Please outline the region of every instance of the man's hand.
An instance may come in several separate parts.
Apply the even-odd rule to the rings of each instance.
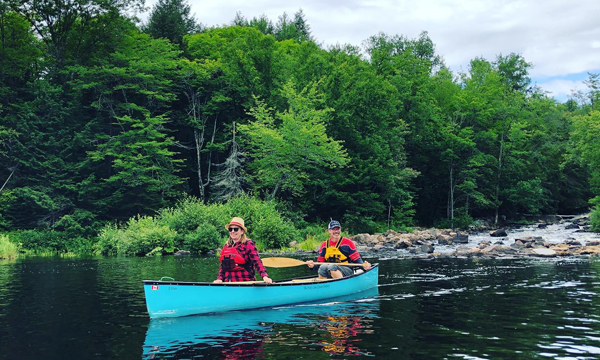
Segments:
[[[368,270],[371,269],[371,264],[369,262],[365,261],[363,264],[363,266],[364,270]]]
[[[307,266],[312,269],[314,266],[314,262],[311,260],[307,260],[309,261],[306,261]]]

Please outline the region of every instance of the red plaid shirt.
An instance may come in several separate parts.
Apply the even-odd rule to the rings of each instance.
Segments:
[[[223,266],[220,267],[217,279],[226,282],[248,281],[252,281],[256,280],[255,275],[255,268],[262,278],[263,277],[268,276],[267,272],[260,259],[255,243],[252,240],[248,239],[245,243],[238,242],[234,245],[237,249],[240,255],[245,259],[246,263],[245,270],[229,271],[223,269]]]

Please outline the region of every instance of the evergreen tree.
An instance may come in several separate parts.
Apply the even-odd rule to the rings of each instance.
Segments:
[[[143,28],[145,32],[156,38],[165,38],[171,41],[172,43],[181,45],[185,35],[194,33],[200,30],[201,26],[197,24],[194,18],[190,16],[190,7],[185,0],[158,0],[151,11],[148,22]]]
[[[221,170],[214,178],[213,198],[219,201],[225,202],[241,194],[246,183],[244,170],[245,154],[241,152],[240,147],[236,139],[236,125],[234,122],[232,132],[231,148],[230,153],[224,163],[218,165]]]

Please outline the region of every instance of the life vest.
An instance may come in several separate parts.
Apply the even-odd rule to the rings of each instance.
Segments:
[[[327,240],[328,242],[328,246],[326,249],[325,255],[324,257],[326,262],[337,263],[347,263],[347,257],[339,250],[339,246],[341,245],[343,238],[342,236],[334,246],[329,246],[329,240]]]
[[[236,271],[245,270],[246,261],[242,255],[239,252],[236,246],[228,247],[230,246],[225,246],[221,252],[220,259],[223,269],[230,271]]]

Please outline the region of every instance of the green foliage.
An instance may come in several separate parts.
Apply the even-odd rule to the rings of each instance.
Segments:
[[[155,38],[165,38],[176,44],[181,44],[184,35],[195,32],[199,27],[196,23],[193,17],[190,17],[190,7],[185,0],[159,0],[153,7],[149,17],[148,21],[143,30]]]
[[[576,91],[566,104],[560,104],[529,83],[530,64],[519,54],[498,55],[494,61],[474,58],[466,72],[455,74],[446,68],[427,32],[413,39],[400,35],[377,34],[366,40],[364,51],[352,45],[324,49],[315,44],[302,10],[291,17],[283,14],[275,25],[265,15],[248,21],[239,13],[232,26],[214,27],[197,34],[185,0],[161,0],[154,9],[144,34],[128,14],[144,2],[137,0],[41,1],[11,1],[0,6],[0,137],[0,227],[27,251],[64,254],[73,251],[88,251],[98,228],[108,222],[131,220],[123,227],[104,227],[97,250],[107,254],[160,254],[183,248],[202,253],[216,249],[227,236],[223,226],[233,215],[247,218],[251,236],[263,249],[285,247],[290,241],[314,236],[294,229],[336,218],[352,233],[375,232],[438,223],[459,226],[481,216],[517,218],[524,213],[580,212],[589,207],[588,200],[600,194],[599,128],[600,74],[589,74],[586,91]],[[204,203],[209,200],[228,201],[224,204]]]
[[[216,226],[213,224],[204,223],[199,225],[194,231],[188,233],[184,236],[184,240],[182,248],[186,249],[192,252],[192,253],[205,254],[218,248],[222,245],[220,239],[222,238],[222,234],[218,231]]]
[[[17,257],[19,250],[17,245],[10,241],[9,236],[2,234],[0,234],[0,259],[13,259]]]
[[[19,244],[21,249],[24,251],[36,254],[54,254],[56,255],[72,253],[83,254],[91,254],[93,249],[92,239],[81,237],[83,236],[73,236],[71,232],[67,232],[44,229],[38,229],[34,230],[23,230],[10,233],[13,241]]]
[[[164,225],[162,225],[152,217],[144,216],[138,216],[129,220],[123,229],[119,228],[115,225],[109,225],[103,228],[98,236],[98,241],[94,246],[96,251],[103,255],[140,256],[147,255],[156,250],[160,253],[173,253],[174,249],[174,240],[176,236],[176,232]]]
[[[180,202],[176,207],[163,209],[154,217],[136,217],[129,220],[121,229],[115,225],[107,225],[100,232],[96,249],[99,253],[106,255],[145,255],[160,247],[160,253],[171,253],[176,250],[187,250],[197,254],[203,254],[219,249],[227,238],[228,234],[224,226],[235,216],[244,218],[248,231],[247,236],[255,241],[260,249],[275,249],[283,247],[293,240],[298,239],[298,233],[291,222],[285,220],[277,210],[273,202],[265,202],[247,195],[243,195],[223,204],[214,204],[208,205],[196,199],[188,198]]]
[[[254,197],[245,195],[232,199],[224,205],[224,209],[228,217],[226,221],[223,225],[227,223],[231,217],[238,216],[243,218],[248,229],[248,237],[255,241],[259,249],[277,249],[286,246],[293,240],[298,240],[299,236],[293,223],[282,216],[280,212],[276,209],[276,204],[271,201],[262,201]]]
[[[596,198],[594,202],[596,205],[592,208],[590,217],[591,227],[592,231],[600,232],[600,205],[597,204],[600,203],[600,198]]]
[[[247,125],[240,126],[240,131],[247,136],[249,150],[253,158],[250,167],[255,171],[256,188],[260,191],[265,190],[271,193],[270,198],[275,198],[280,189],[294,196],[299,196],[304,192],[305,184],[311,181],[308,173],[317,168],[326,168],[333,169],[347,164],[347,155],[342,146],[341,142],[329,138],[325,131],[325,125],[328,109],[319,110],[320,97],[314,85],[310,88],[306,88],[298,94],[291,84],[284,85],[283,94],[288,101],[289,107],[286,111],[272,115],[272,110],[267,107],[265,103],[259,100],[257,106],[248,113],[256,120]]]
[[[465,208],[457,208],[455,210],[454,219],[441,219],[435,223],[435,227],[445,229],[443,228],[460,229],[468,229],[474,223],[474,219],[468,214]]]

